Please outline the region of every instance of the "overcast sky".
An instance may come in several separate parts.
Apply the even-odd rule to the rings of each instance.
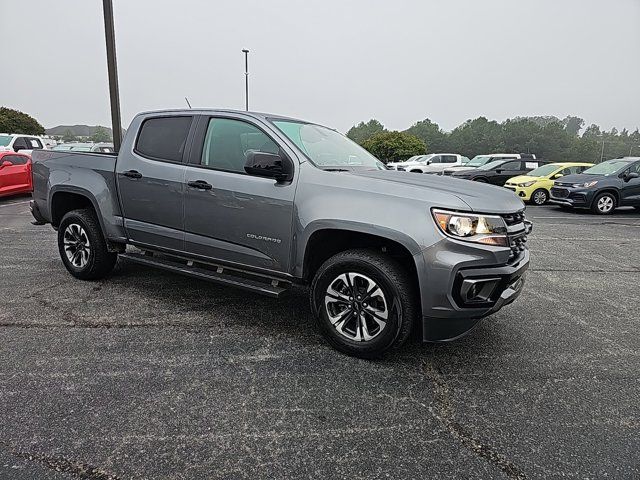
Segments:
[[[427,116],[448,131],[469,118],[483,115],[500,121],[518,115],[576,115],[605,128],[640,128],[640,0],[228,0],[204,1],[114,0],[117,50],[123,123],[125,128],[139,110],[185,107],[184,96],[188,96],[194,107],[244,108],[243,48],[250,49],[250,109],[293,116],[325,124],[344,131],[357,122],[375,117],[389,129],[404,129]],[[101,0],[0,0],[0,15],[4,65],[0,83],[0,104],[21,110],[35,116],[46,127],[67,124],[110,125],[102,4]]]

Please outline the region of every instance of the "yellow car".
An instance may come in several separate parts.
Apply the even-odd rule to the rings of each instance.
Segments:
[[[546,164],[531,171],[526,175],[517,176],[511,178],[506,182],[505,187],[514,191],[523,201],[532,203],[536,205],[542,205],[548,202],[550,194],[550,189],[553,185],[555,180],[565,175],[580,173],[594,164],[590,163],[563,162],[565,163],[556,163]]]

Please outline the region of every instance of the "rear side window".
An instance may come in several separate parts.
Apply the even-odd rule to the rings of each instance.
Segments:
[[[192,116],[177,116],[175,117],[166,117],[152,118],[145,121],[142,125],[136,144],[135,151],[141,155],[153,159],[177,162],[182,161],[183,154],[185,149],[187,137],[192,121]]]
[[[29,158],[19,155],[6,155],[1,159],[4,161],[9,161],[14,165],[23,165],[27,163],[28,159]]]
[[[29,143],[31,148],[34,149],[41,149],[44,147],[43,146],[40,140],[36,138],[29,138]]]
[[[446,155],[448,156],[444,156],[444,163],[456,163],[457,161],[457,157],[454,155]]]

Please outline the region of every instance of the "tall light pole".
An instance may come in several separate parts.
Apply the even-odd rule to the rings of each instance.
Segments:
[[[604,150],[605,142],[604,137],[603,135],[602,144],[601,155],[600,162],[604,161],[603,160]]]
[[[248,75],[249,77],[248,68],[248,56],[249,50],[247,49],[243,49],[242,52],[244,53],[245,57],[245,110],[248,111],[249,109],[249,82]]]
[[[103,6],[105,30],[107,61],[108,73],[110,97],[114,150],[118,152],[121,146],[122,140],[121,117],[120,113],[119,94],[117,71],[114,25],[112,0],[103,0]]]

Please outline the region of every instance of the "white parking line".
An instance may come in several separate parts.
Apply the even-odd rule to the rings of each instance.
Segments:
[[[4,204],[0,205],[0,208],[9,206],[18,205],[28,204],[29,203],[28,199],[27,201],[16,202]]]

